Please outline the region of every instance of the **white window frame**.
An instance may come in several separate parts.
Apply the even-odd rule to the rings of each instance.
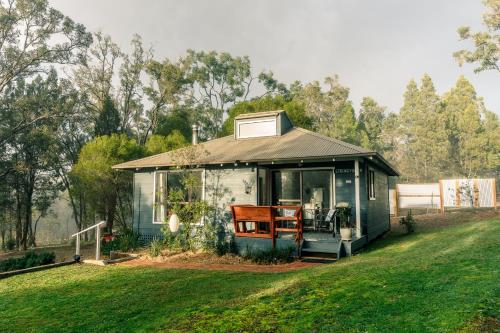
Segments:
[[[246,139],[262,137],[267,137],[278,136],[278,118],[276,117],[270,117],[268,118],[260,118],[249,120],[236,120],[236,139]],[[243,136],[240,135],[240,125],[243,124],[263,123],[264,122],[274,122],[275,128],[274,134],[269,135]]]
[[[152,224],[165,224],[165,222],[161,222],[155,221],[156,191],[156,181],[158,173],[164,173],[168,176],[168,173],[177,173],[182,172],[187,170],[158,170],[153,173],[153,195],[152,218]],[[201,200],[205,200],[205,188],[206,174],[205,176],[206,170],[204,169],[189,169],[189,171],[201,171],[202,185],[202,189]],[[161,216],[163,216],[165,207],[161,204]],[[161,192],[161,196],[163,196],[163,192]],[[201,224],[203,223],[203,217],[202,219]],[[160,200],[163,201],[163,198]],[[168,184],[168,178],[167,179]]]
[[[368,198],[370,200],[376,200],[375,181],[376,174],[374,169],[372,168],[368,168],[367,180]]]

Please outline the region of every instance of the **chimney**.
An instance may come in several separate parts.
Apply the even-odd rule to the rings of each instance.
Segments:
[[[198,125],[194,124],[192,126],[192,145],[197,145],[198,143],[198,137],[199,129]]]

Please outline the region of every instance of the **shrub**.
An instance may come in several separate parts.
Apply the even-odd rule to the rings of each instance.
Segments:
[[[156,257],[160,255],[164,245],[162,241],[160,239],[156,238],[150,243],[149,248],[149,253],[151,257]]]
[[[122,233],[115,235],[114,239],[107,241],[101,240],[101,245],[102,253],[108,256],[111,251],[118,251],[125,252],[130,251],[136,249],[140,246],[139,241],[139,235],[132,230],[127,230]]]
[[[4,245],[6,250],[11,251],[15,248],[16,244],[15,240],[12,238],[10,238],[6,241],[5,245]]]
[[[411,208],[408,212],[406,217],[402,217],[398,223],[404,227],[407,234],[413,233],[415,230],[415,226],[416,224],[414,218],[413,219]]]
[[[55,254],[52,252],[48,252],[44,251],[37,253],[34,251],[27,251],[23,257],[17,258],[11,258],[0,262],[0,272],[3,272],[28,268],[37,266],[50,264],[55,262]]]
[[[246,252],[243,256],[244,259],[249,260],[255,263],[260,264],[272,264],[287,263],[293,261],[293,257],[292,255],[295,250],[295,247],[288,247],[286,248],[276,248],[268,250],[258,251],[253,251],[248,248]]]

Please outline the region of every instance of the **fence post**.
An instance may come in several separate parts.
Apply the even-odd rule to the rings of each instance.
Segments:
[[[442,180],[439,180],[439,184],[440,202],[440,208],[441,214],[444,214],[444,200],[443,187]]]
[[[79,256],[78,257],[81,255],[80,248],[80,235],[79,233],[76,237],[76,247],[75,256]]]
[[[100,224],[96,229],[96,260],[100,260],[100,241],[101,237],[100,236],[101,231]]]
[[[395,193],[395,217],[398,217],[399,215],[399,196],[398,194],[399,190],[399,186],[400,185],[396,184]]]
[[[496,184],[496,180],[494,177],[492,180],[492,189],[493,203],[494,209],[497,210],[497,201]]]

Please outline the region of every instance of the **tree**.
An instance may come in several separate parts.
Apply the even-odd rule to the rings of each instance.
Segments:
[[[499,141],[492,136],[498,124],[495,125],[494,117],[487,115],[482,99],[478,97],[474,88],[468,80],[461,76],[457,81],[455,87],[443,96],[444,106],[444,111],[446,116],[448,136],[451,148],[450,160],[454,162],[449,167],[458,176],[463,176],[469,178],[476,177],[480,174],[485,173],[498,167],[498,159],[491,159],[495,154],[499,152]],[[486,117],[489,121],[488,125],[484,123]],[[492,126],[487,130],[486,126]]]
[[[33,214],[35,209],[44,215],[60,188],[54,170],[58,156],[55,142],[57,129],[65,111],[65,102],[68,97],[67,93],[59,82],[55,71],[51,71],[45,80],[39,75],[31,82],[27,84],[21,79],[17,81],[15,85],[10,86],[6,93],[11,97],[6,100],[6,107],[12,114],[27,115],[38,118],[41,114],[51,113],[58,114],[59,118],[47,118],[35,127],[31,127],[24,131],[8,142],[8,146],[11,153],[9,157],[12,162],[13,170],[11,174],[13,189],[16,197],[18,218],[17,233],[18,242],[25,250],[30,245],[35,245],[36,222],[33,226]]]
[[[89,50],[89,54],[85,57],[84,62],[75,69],[73,76],[73,81],[82,95],[82,102],[84,102],[91,121],[95,125],[97,134],[97,125],[99,118],[114,117],[110,113],[116,113],[115,101],[114,100],[115,90],[113,86],[113,80],[118,60],[122,57],[122,53],[118,46],[113,42],[109,36],[106,36],[99,32],[94,34],[94,42]]]
[[[385,119],[385,107],[379,106],[377,102],[371,97],[364,97],[362,101],[359,117],[359,128],[366,133],[367,141],[362,142],[364,147],[375,151],[382,152],[385,148],[382,139],[383,124]]]
[[[101,136],[87,143],[82,149],[79,155],[78,160],[71,173],[72,180],[75,185],[75,191],[83,193],[92,208],[100,218],[106,220],[109,231],[112,232],[115,220],[123,228],[129,228],[129,220],[131,215],[132,205],[132,174],[111,169],[113,165],[137,158],[141,156],[142,150],[135,140],[129,138],[124,134],[113,134],[110,136]]]
[[[500,29],[500,0],[484,0],[487,10],[483,15],[483,21],[487,31],[473,33],[468,26],[459,27],[458,32],[461,40],[471,40],[474,44],[474,50],[469,50],[463,49],[456,52],[453,55],[461,67],[465,62],[470,63],[476,63],[477,67],[473,70],[477,73],[488,70],[495,70],[500,72],[500,68],[498,62],[500,55],[500,36],[498,33]]]
[[[44,72],[48,69],[44,65],[57,64],[73,64],[79,62],[92,40],[91,34],[87,33],[83,25],[76,23],[58,11],[48,6],[47,0],[0,0],[0,95],[10,85],[17,80],[29,77],[35,74]],[[12,123],[6,128],[0,125],[0,147],[17,134],[53,116],[51,113],[45,113],[33,118],[22,118]],[[4,124],[4,119],[10,116],[2,112],[0,116],[0,124]]]
[[[185,139],[190,142],[192,138],[192,129],[193,119],[192,110],[184,107],[170,110],[165,114],[161,114],[158,120],[158,124],[154,133],[159,135],[166,136],[170,135],[175,131],[180,132]]]
[[[190,82],[187,76],[187,71],[186,64],[181,60],[175,63],[167,59],[162,62],[152,60],[147,63],[145,71],[149,78],[150,82],[149,86],[144,88],[144,92],[148,100],[151,105],[146,112],[146,120],[142,129],[139,144],[144,145],[148,137],[152,133],[157,133],[160,125],[166,117],[173,116],[178,116],[177,112],[182,112],[188,110],[192,107],[189,100],[186,104],[182,98],[188,94]],[[172,115],[169,115],[169,110],[174,110]]]
[[[355,144],[360,144],[362,140],[362,132],[359,131],[358,124],[352,104],[348,99],[349,93],[349,88],[341,85],[337,75],[325,78],[325,84],[329,87],[324,93],[318,81],[314,81],[306,85],[297,95],[296,100],[301,102],[305,106],[306,114],[312,118],[312,126],[322,134]]]
[[[195,121],[201,125],[201,129],[200,133],[202,137],[207,139],[216,138],[219,134],[222,128],[226,108],[238,101],[246,100],[249,94],[251,85],[254,79],[252,75],[250,61],[248,57],[234,57],[229,54],[224,52],[218,53],[214,51],[206,52],[197,52],[192,50],[188,50],[188,54],[183,61],[187,64],[188,72],[187,78],[191,81],[192,91],[191,97],[198,106],[198,111],[195,117]]]
[[[435,181],[446,169],[449,153],[449,146],[445,118],[441,101],[436,92],[431,78],[427,74],[422,78],[420,90],[416,85],[415,81],[411,80],[407,87],[404,97],[404,104],[400,112],[400,129],[403,133],[402,143],[404,146],[404,151],[399,166],[408,180],[417,181]]]
[[[109,96],[105,98],[101,110],[96,120],[95,127],[95,136],[110,135],[114,133],[119,133],[120,129],[121,120],[120,115],[114,104],[113,100]]]
[[[312,120],[306,113],[304,106],[299,101],[293,100],[288,101],[286,98],[280,95],[274,96],[267,95],[263,97],[237,103],[229,109],[228,116],[223,125],[221,135],[229,135],[233,133],[234,129],[234,118],[241,114],[260,112],[274,110],[285,110],[294,125],[308,129],[312,129]]]
[[[180,148],[189,145],[185,138],[180,131],[174,130],[170,134],[166,136],[160,135],[153,135],[149,137],[145,145],[145,155],[153,155],[158,154]]]

